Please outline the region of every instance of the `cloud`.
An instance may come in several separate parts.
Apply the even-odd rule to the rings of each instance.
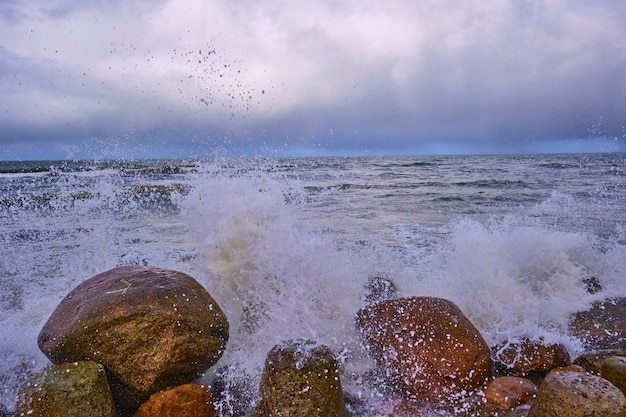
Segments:
[[[180,147],[191,146],[191,138],[204,137],[207,143],[222,143],[225,135],[245,146],[319,146],[372,150],[407,150],[434,149],[432,142],[482,151],[491,147],[518,149],[521,143],[587,137],[602,123],[603,135],[614,136],[623,143],[626,88],[622,73],[626,63],[626,6],[612,1],[512,1],[456,2],[449,0],[410,2],[391,0],[386,2],[341,0],[314,2],[213,0],[112,2],[54,1],[44,8],[16,0],[0,8],[0,37],[7,40],[0,45],[0,87],[2,91],[0,121],[8,130],[0,136],[0,145],[26,141],[29,137],[47,135],[51,140],[84,141],[91,137],[164,135],[166,131]]]

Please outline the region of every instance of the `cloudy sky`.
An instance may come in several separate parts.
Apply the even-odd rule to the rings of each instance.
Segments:
[[[0,0],[0,159],[47,159],[125,157],[203,157],[215,155],[335,155],[485,153],[582,151],[626,151],[626,2],[611,0],[331,0],[309,1],[275,0]]]

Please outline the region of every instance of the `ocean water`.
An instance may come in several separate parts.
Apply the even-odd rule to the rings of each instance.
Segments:
[[[225,355],[204,379],[211,381],[215,369],[230,367],[226,385],[233,390],[218,406],[227,415],[242,388],[253,399],[265,356],[274,345],[286,339],[305,338],[329,345],[340,359],[344,389],[368,402],[384,395],[358,377],[373,366],[362,348],[353,322],[356,311],[365,305],[365,284],[373,274],[393,280],[400,296],[425,295],[444,297],[456,303],[481,332],[490,345],[527,338],[565,344],[573,356],[581,351],[581,342],[567,335],[567,317],[596,301],[626,294],[626,154],[254,159],[0,162],[0,402],[12,410],[20,382],[49,363],[36,346],[37,334],[58,303],[75,285],[96,274],[120,265],[146,265],[178,270],[192,275],[212,294],[230,319],[231,335]],[[603,290],[591,295],[582,280],[593,277],[598,280]]]

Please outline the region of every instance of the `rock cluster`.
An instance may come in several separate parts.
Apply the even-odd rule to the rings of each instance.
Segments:
[[[106,371],[114,399],[120,414],[131,414],[152,395],[168,387],[192,382],[218,360],[224,351],[229,334],[229,325],[227,319],[214,299],[195,279],[183,273],[155,268],[133,267],[121,267],[100,274],[80,284],[64,298],[41,330],[38,340],[40,349],[55,364],[79,361],[92,361],[101,364]]]
[[[369,279],[363,301],[370,303],[356,313],[355,321],[367,349],[390,391],[374,412],[352,395],[344,396],[338,361],[329,347],[310,340],[281,341],[268,352],[258,388],[245,384],[235,390],[223,379],[237,364],[224,365],[210,388],[196,383],[198,377],[220,359],[229,337],[228,320],[212,296],[193,278],[180,272],[145,267],[120,267],[95,276],[72,290],[54,311],[39,335],[39,347],[54,364],[31,378],[20,390],[15,416],[47,417],[59,415],[89,417],[214,417],[219,414],[216,404],[228,384],[229,394],[234,396],[239,414],[255,417],[294,416],[348,417],[355,415],[503,417],[585,416],[597,415],[626,417],[626,390],[625,299],[612,300],[573,317],[570,328],[572,334],[583,338],[588,347],[598,349],[579,356],[572,365],[568,352],[562,345],[549,345],[531,339],[489,347],[472,323],[455,304],[442,298],[426,297],[397,298],[395,285],[387,278],[376,276]],[[604,317],[607,307],[612,315]]]

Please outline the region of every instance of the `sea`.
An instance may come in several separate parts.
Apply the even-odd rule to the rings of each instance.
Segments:
[[[478,329],[490,346],[527,339],[564,344],[574,357],[582,351],[582,342],[568,335],[567,326],[571,314],[587,309],[594,302],[626,294],[626,153],[601,154],[280,158],[225,158],[174,160],[0,161],[0,404],[12,411],[20,384],[50,363],[37,347],[37,334],[62,298],[79,283],[97,274],[122,265],[143,265],[177,270],[193,276],[210,292],[230,320],[230,337],[224,357],[201,379],[209,384],[219,376],[225,389],[217,408],[222,415],[237,414],[237,401],[254,400],[266,354],[275,344],[292,339],[308,339],[329,346],[339,360],[344,391],[368,404],[383,401],[386,394],[363,377],[373,366],[355,327],[355,313],[367,303],[366,286],[371,277],[382,277],[394,284],[398,296],[438,296],[456,303]],[[589,278],[599,283],[599,291],[588,291]]]

